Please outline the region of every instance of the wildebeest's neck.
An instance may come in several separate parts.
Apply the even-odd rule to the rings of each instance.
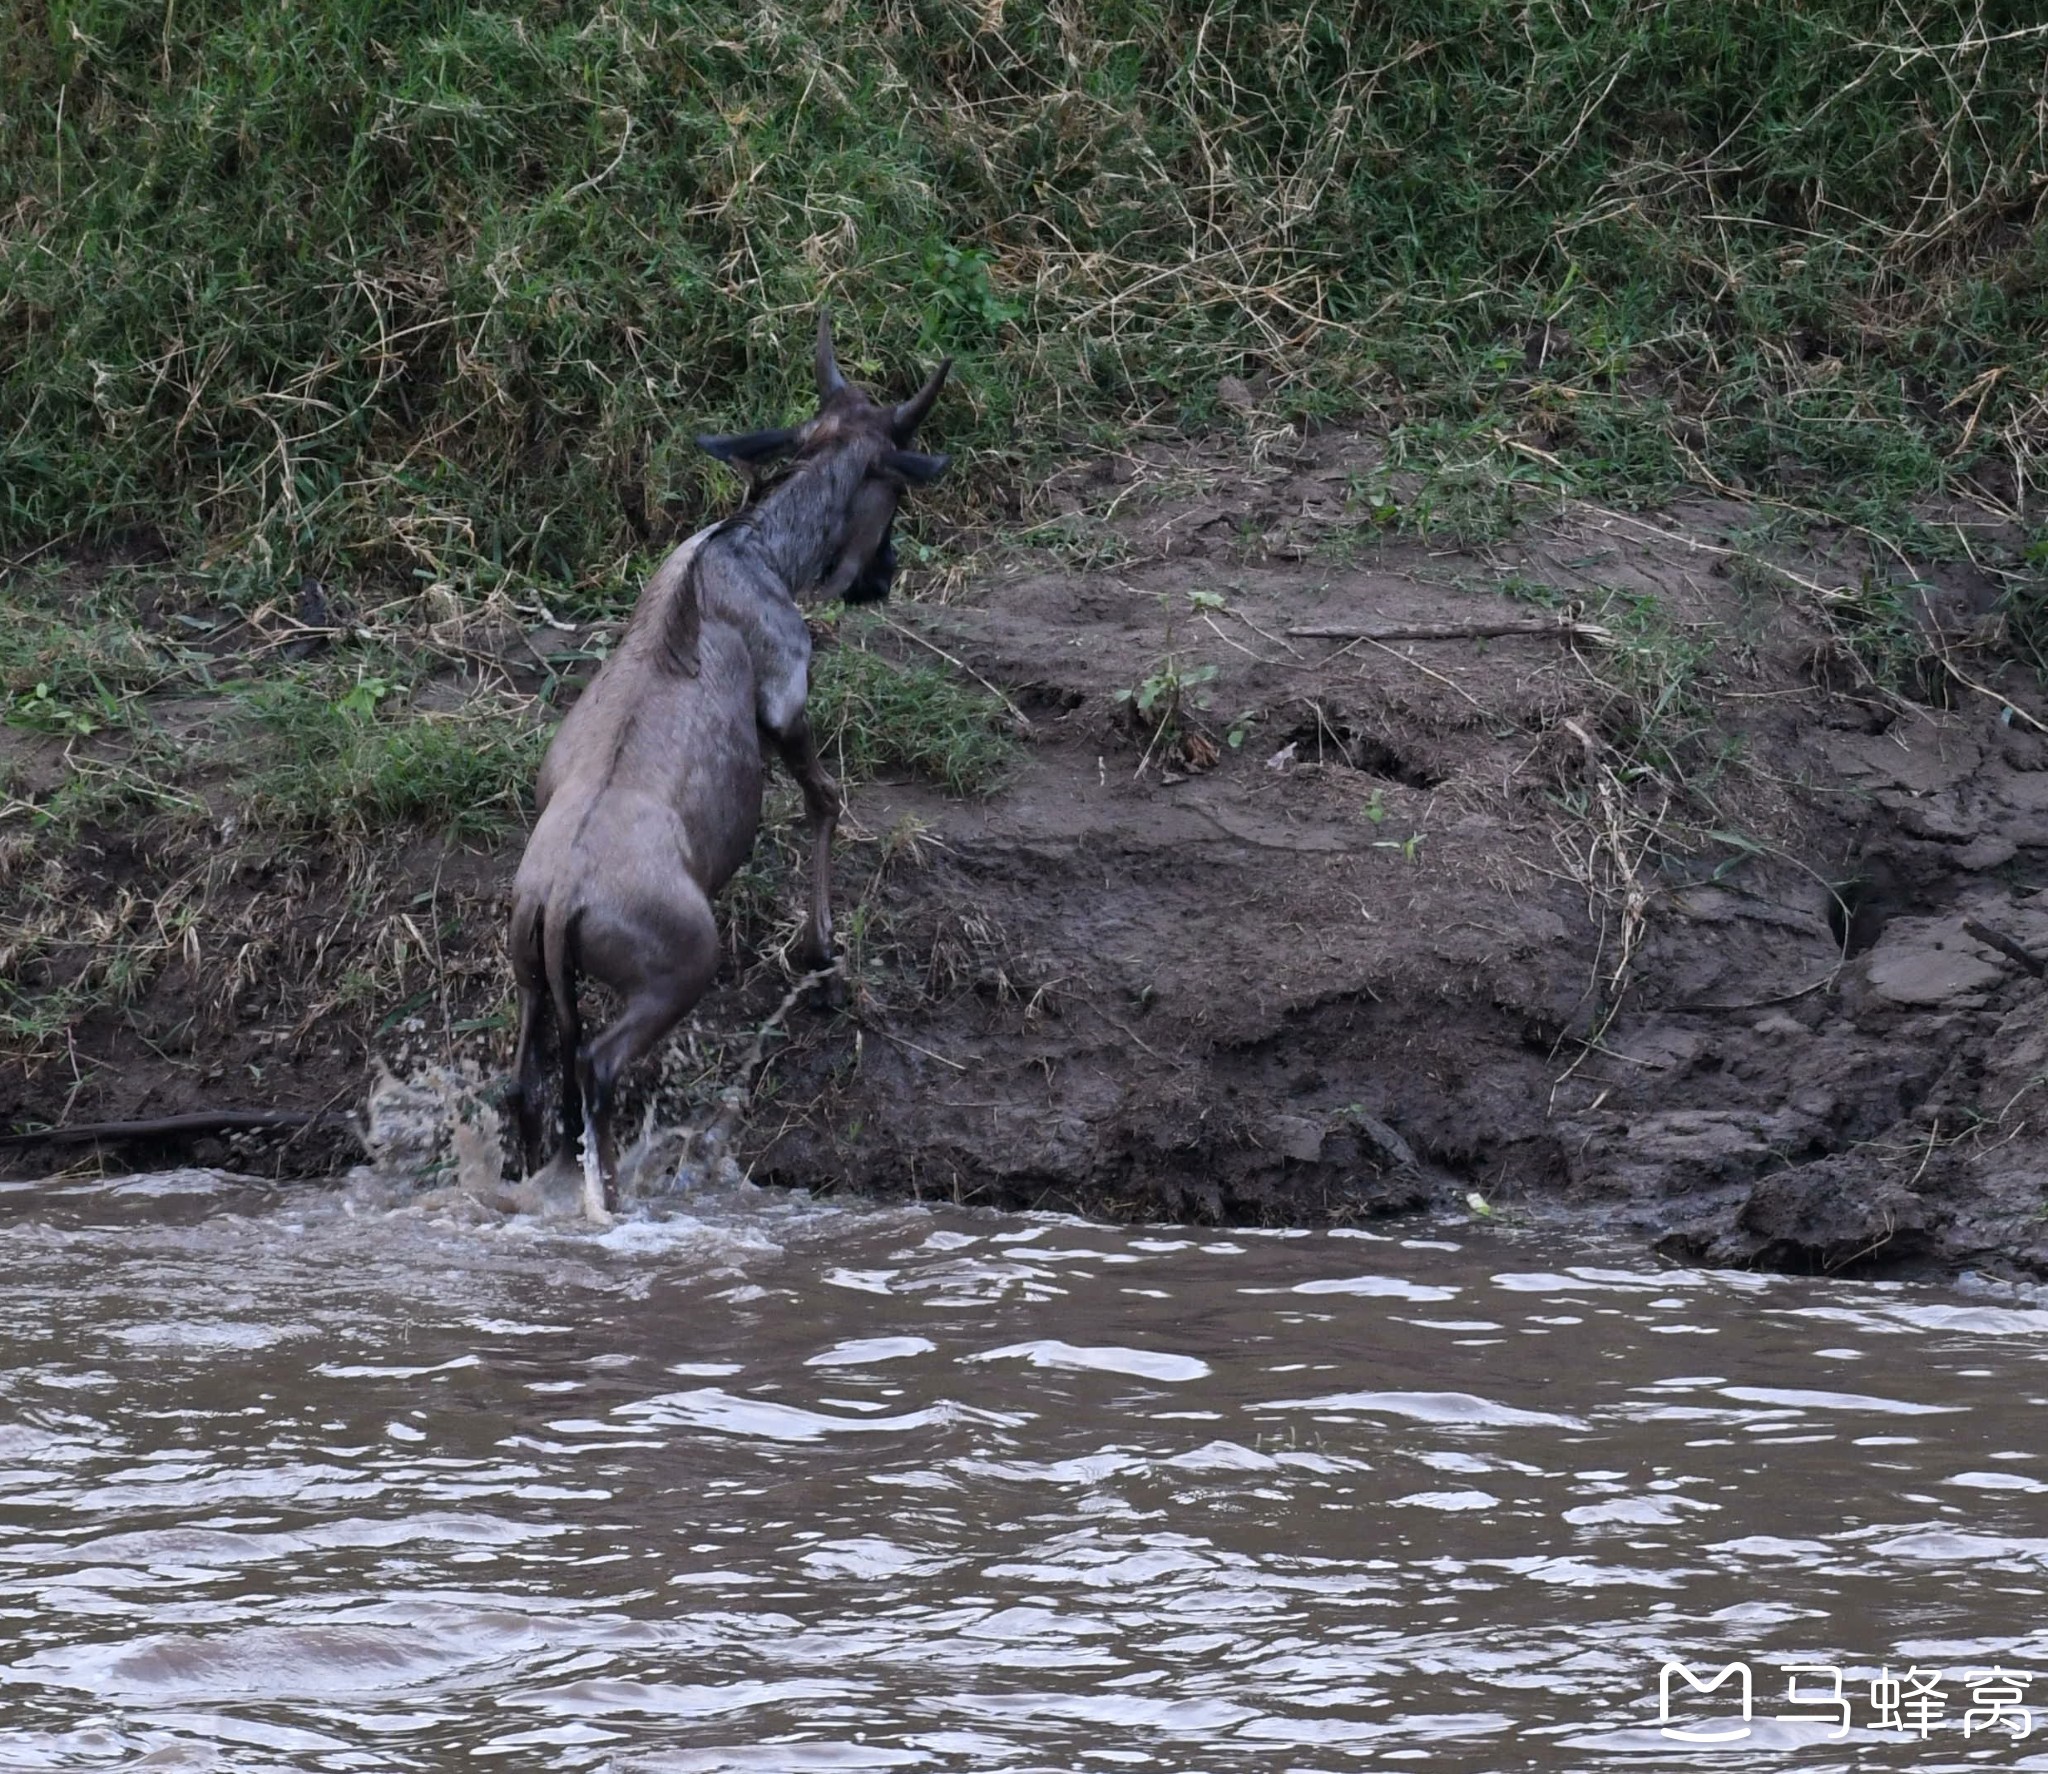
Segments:
[[[733,534],[733,545],[769,565],[792,594],[799,597],[811,589],[842,548],[852,500],[872,467],[873,449],[857,442],[807,461],[765,497]]]

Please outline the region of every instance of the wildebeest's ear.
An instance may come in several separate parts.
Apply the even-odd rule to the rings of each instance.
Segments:
[[[777,428],[748,433],[724,435],[699,435],[695,440],[699,448],[726,462],[748,466],[756,466],[788,452],[797,445],[798,433],[794,428]]]
[[[930,485],[950,466],[952,458],[944,454],[930,454],[902,449],[889,449],[879,459],[878,466],[885,472],[895,475],[912,485]]]

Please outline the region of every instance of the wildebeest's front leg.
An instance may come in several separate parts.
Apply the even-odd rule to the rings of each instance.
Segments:
[[[813,970],[829,966],[835,954],[831,907],[831,844],[843,803],[838,783],[821,765],[807,713],[800,712],[783,732],[771,735],[781,758],[803,793],[811,837],[810,906],[804,942],[805,961]]]

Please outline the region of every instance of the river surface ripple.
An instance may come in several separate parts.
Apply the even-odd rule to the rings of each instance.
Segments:
[[[1227,1234],[811,1201],[738,1187],[605,1233],[519,1223],[484,1229],[357,1211],[330,1195],[271,1196],[197,1172],[0,1195],[0,1769],[1214,1769],[2048,1766],[2048,1718],[1963,1729],[1972,1686],[1995,1666],[2035,1678],[2026,1698],[2048,1708],[2048,1440],[2042,1414],[2048,1310],[1987,1294],[1668,1270],[1625,1248],[1485,1226],[1427,1233]],[[1748,1734],[1715,1751],[1664,1737],[1656,1708],[1666,1658],[1705,1674],[1740,1659],[1755,1682]],[[1785,1664],[1833,1666],[1854,1706],[1849,1739],[1787,1719]],[[1946,1710],[1920,1731],[1877,1730],[1869,1686],[1913,1667],[1941,1675]],[[1733,1682],[1701,1701],[1678,1686],[1672,1717],[1700,1729],[1741,1726]]]

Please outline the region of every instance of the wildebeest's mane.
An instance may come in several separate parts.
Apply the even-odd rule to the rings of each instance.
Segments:
[[[669,668],[681,677],[697,677],[701,664],[699,648],[702,623],[701,569],[708,547],[714,540],[753,526],[759,504],[750,502],[745,508],[706,531],[691,554],[680,581],[662,613],[662,655]]]

